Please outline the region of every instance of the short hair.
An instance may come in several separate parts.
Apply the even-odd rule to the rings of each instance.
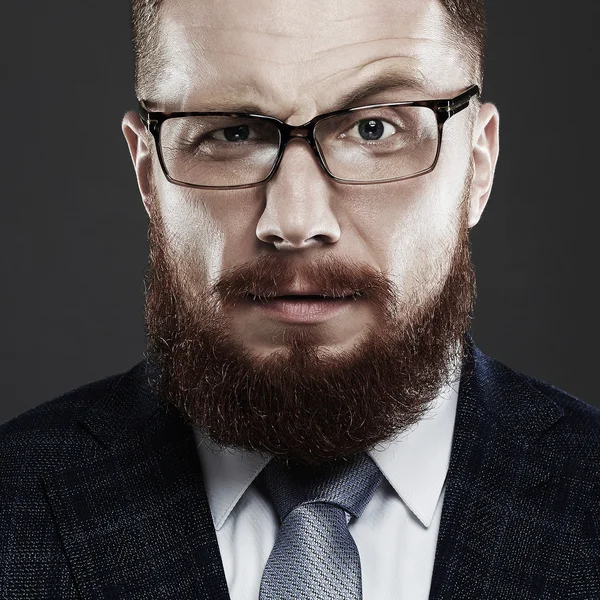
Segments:
[[[131,0],[131,31],[134,53],[135,69],[134,80],[135,92],[138,98],[144,98],[153,87],[152,79],[165,65],[159,49],[158,25],[160,10],[166,0]],[[439,0],[446,10],[453,40],[465,53],[468,65],[475,82],[482,88],[487,30],[485,6],[485,0]]]

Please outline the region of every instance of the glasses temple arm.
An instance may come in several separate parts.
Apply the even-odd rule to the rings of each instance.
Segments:
[[[439,107],[448,113],[448,118],[467,108],[472,97],[479,96],[480,92],[479,86],[474,85],[463,93],[448,102],[447,106]]]
[[[149,131],[151,131],[152,123],[154,122],[151,118],[150,111],[144,106],[143,100],[138,100],[138,112],[144,124]]]

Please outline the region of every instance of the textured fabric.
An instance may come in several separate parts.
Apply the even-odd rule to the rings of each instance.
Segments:
[[[125,374],[77,390],[22,415],[0,427],[0,599],[5,600],[184,600],[228,600],[228,593],[195,450],[194,437],[178,416],[160,407],[148,389],[144,363]]]
[[[348,461],[343,461],[317,468],[296,467],[292,468],[276,460],[271,460],[263,472],[267,489],[280,518],[281,524],[275,545],[265,567],[260,587],[259,600],[284,600],[292,597],[298,600],[344,600],[351,598],[358,600],[362,599],[362,584],[359,552],[347,526],[350,517],[360,517],[384,477],[369,455],[361,454]]]
[[[442,392],[421,420],[408,430],[378,445],[368,453],[378,466],[385,478],[359,519],[350,520],[348,528],[360,552],[363,598],[405,600],[428,600],[444,494],[444,483],[448,469],[456,412],[459,385],[457,380]],[[269,458],[259,454],[219,448],[195,430],[205,486],[218,541],[231,600],[257,600],[264,566],[274,545],[279,526],[279,518],[259,475]]]
[[[0,597],[4,600],[55,600],[63,598],[89,600],[228,600],[227,585],[204,487],[192,429],[175,411],[166,408],[148,389],[144,362],[125,374],[97,382],[28,411],[0,427]],[[429,600],[596,600],[600,594],[600,411],[552,386],[517,373],[474,348],[461,379],[456,421]]]

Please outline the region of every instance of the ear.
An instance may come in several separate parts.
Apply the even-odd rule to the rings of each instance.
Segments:
[[[471,188],[468,227],[472,227],[478,223],[489,198],[491,192],[499,151],[499,114],[497,108],[492,103],[485,103],[480,108],[473,134],[473,140],[472,159],[474,170]]]
[[[127,143],[134,167],[141,196],[147,213],[150,214],[151,188],[150,181],[152,164],[149,143],[149,135],[138,113],[131,111],[125,114],[122,121],[122,130]]]

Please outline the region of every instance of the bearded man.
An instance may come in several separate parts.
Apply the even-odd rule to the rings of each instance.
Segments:
[[[129,372],[87,385],[15,418],[0,429],[0,598],[308,600],[321,599],[588,599],[600,597],[600,411],[552,386],[516,372],[481,353],[468,333],[476,289],[468,233],[478,223],[490,195],[499,150],[497,107],[481,100],[485,22],[482,0],[245,0],[132,0],[138,110],[125,114],[122,124],[149,223],[150,262],[146,282],[147,353]]]

